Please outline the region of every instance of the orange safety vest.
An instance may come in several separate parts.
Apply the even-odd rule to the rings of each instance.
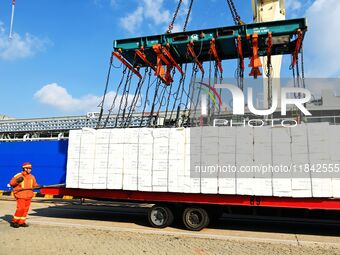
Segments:
[[[34,193],[33,194],[33,189],[31,190],[23,190],[21,189],[32,188],[37,187],[38,185],[35,178],[32,174],[28,174],[24,171],[22,172],[17,174],[11,179],[10,184],[13,188],[14,197],[19,198],[29,199],[33,197]],[[18,184],[16,180],[16,179],[20,177],[24,177],[24,181]]]

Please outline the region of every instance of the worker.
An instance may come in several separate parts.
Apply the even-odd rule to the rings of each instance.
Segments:
[[[11,226],[15,228],[22,227],[29,227],[26,223],[26,219],[30,206],[33,195],[33,189],[39,186],[36,181],[35,177],[31,174],[32,166],[29,162],[22,163],[22,172],[17,174],[11,179],[10,184],[13,188],[14,197],[16,198],[16,207],[17,205],[16,211],[11,222]]]

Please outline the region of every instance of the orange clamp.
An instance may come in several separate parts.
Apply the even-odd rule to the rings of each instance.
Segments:
[[[180,66],[177,63],[174,59],[169,51],[166,47],[162,46],[161,48],[163,53],[170,61],[172,65],[176,67],[181,74],[184,75],[184,73]]]
[[[137,56],[138,56],[143,60],[145,64],[149,65],[152,69],[154,71],[156,71],[156,69],[153,64],[149,61],[143,51],[144,49],[145,48],[141,48],[141,50],[136,50],[136,52]]]
[[[263,66],[262,65],[260,58],[258,54],[258,34],[254,33],[252,36],[252,48],[253,54],[250,61],[249,67],[251,67],[252,68],[250,73],[249,76],[253,76],[256,80],[257,77],[262,75],[261,71],[260,71],[259,67]]]
[[[214,57],[218,67],[221,73],[223,72],[223,71],[220,59],[217,53],[217,51],[215,45],[215,39],[213,38],[210,43],[210,49],[209,54],[212,54]]]
[[[188,48],[188,52],[191,56],[198,66],[202,73],[203,75],[204,73],[204,69],[202,63],[199,61],[197,56],[195,52],[193,47],[194,43],[192,40],[187,46]]]
[[[293,68],[296,64],[298,59],[298,55],[302,44],[302,38],[303,40],[302,32],[299,28],[297,31],[298,37],[296,41],[295,47],[293,53],[292,66]]]
[[[155,76],[157,76],[167,85],[174,81],[173,80],[171,76],[171,71],[173,67],[168,59],[164,56],[162,50],[162,46],[159,44],[155,44],[157,45],[153,45],[152,47],[157,56],[157,62],[156,67]],[[163,66],[163,62],[167,67],[167,70],[165,71]]]
[[[173,82],[173,78],[171,76],[171,71],[174,67],[178,69],[179,72],[183,75],[184,75],[184,73],[182,69],[175,60],[168,49],[166,47],[159,45],[161,44],[157,44],[152,46],[153,49],[157,56],[157,63],[155,73],[155,75],[162,79],[163,82],[168,85],[172,82]],[[166,65],[167,68],[165,72],[163,65]]]
[[[267,60],[270,64],[271,60],[271,56],[272,44],[273,46],[272,41],[272,33],[270,32],[268,33],[267,48],[267,59],[269,60]]]
[[[240,61],[240,67],[243,71],[245,67],[244,66],[244,59],[242,45],[241,36],[238,36],[237,39],[237,50]]]
[[[117,52],[113,52],[112,54],[126,66],[136,75],[141,79],[142,79],[142,75],[140,74],[138,70],[137,70],[131,65]]]

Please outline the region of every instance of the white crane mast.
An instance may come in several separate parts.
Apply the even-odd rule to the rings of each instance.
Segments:
[[[262,22],[281,20],[285,20],[285,9],[284,0],[252,0],[253,20],[255,23]],[[272,68],[271,73],[271,78],[273,78],[272,87],[280,87],[280,80],[279,82],[282,60],[282,56],[272,56],[271,59]],[[272,88],[268,88],[268,81],[264,74],[263,85],[263,96],[264,100],[263,107],[268,109],[270,100],[270,95],[268,95]],[[266,68],[267,58],[262,56],[261,60],[264,68]]]
[[[9,38],[10,40],[12,39],[13,31],[14,14],[15,8],[16,0],[12,0],[12,11],[11,15],[10,28]]]

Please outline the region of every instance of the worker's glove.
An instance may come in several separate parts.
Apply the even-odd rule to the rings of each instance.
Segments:
[[[15,180],[17,181],[15,182],[20,183],[24,181],[24,178],[22,177],[20,177]]]

